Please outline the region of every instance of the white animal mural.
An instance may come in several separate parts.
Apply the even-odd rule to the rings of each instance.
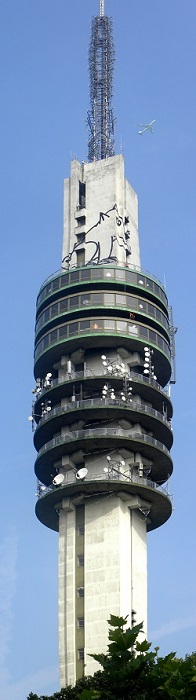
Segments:
[[[112,208],[105,212],[100,212],[99,219],[84,235],[84,239],[75,242],[73,249],[62,259],[62,265],[68,267],[73,263],[75,252],[80,250],[85,249],[85,265],[97,264],[117,263],[118,259],[114,249],[114,244],[116,241],[117,247],[122,248],[129,254],[131,254],[131,247],[129,243],[130,233],[129,229],[127,227],[130,219],[126,216],[124,221],[123,217],[119,214],[117,205],[115,203]],[[100,240],[93,240],[92,236],[92,232],[100,226],[103,227],[108,218],[114,214],[116,224],[120,231],[116,230],[114,234],[108,237],[108,250],[106,255],[102,256],[102,246]],[[104,239],[104,253],[105,251],[105,237]]]

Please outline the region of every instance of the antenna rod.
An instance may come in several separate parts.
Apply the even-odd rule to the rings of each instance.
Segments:
[[[105,159],[114,155],[114,127],[115,123],[114,112],[112,107],[113,87],[113,74],[115,54],[113,41],[112,22],[111,18],[104,15],[104,0],[100,0],[100,15],[92,18],[92,24],[91,37],[89,49],[89,66],[90,88],[90,108],[87,113],[87,124],[89,129],[88,152],[88,161],[91,162],[101,159]]]
[[[100,17],[103,17],[104,15],[104,0],[100,0]]]

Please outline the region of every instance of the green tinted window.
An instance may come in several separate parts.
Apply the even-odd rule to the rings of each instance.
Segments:
[[[65,299],[61,300],[60,305],[60,312],[65,311],[67,310],[68,306],[68,301],[66,297]]]
[[[70,309],[76,307],[80,306],[79,305],[79,296],[72,296],[74,297],[70,297]]]
[[[61,326],[59,329],[59,338],[66,337],[67,333],[67,326],[63,325],[65,326]]]
[[[44,315],[44,322],[47,322],[49,320],[50,316],[50,310],[49,308],[45,310]]]
[[[72,335],[77,333],[78,329],[78,325],[75,321],[75,323],[70,323],[69,326],[69,335]]]
[[[52,283],[52,287],[54,291],[55,290],[59,288],[59,280],[60,282],[59,278],[55,278]]]
[[[51,331],[50,336],[50,342],[52,343],[56,341],[57,339],[57,330],[53,330],[55,331]]]
[[[57,315],[58,313],[58,303],[56,303],[52,305],[51,310],[51,318]]]

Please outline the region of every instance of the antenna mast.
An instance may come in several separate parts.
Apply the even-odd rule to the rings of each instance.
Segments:
[[[104,15],[104,0],[100,0],[100,17],[103,17]]]
[[[91,37],[89,51],[90,100],[90,108],[87,114],[87,122],[89,129],[88,152],[88,161],[90,162],[109,157],[114,155],[114,113],[111,105],[113,94],[113,77],[115,53],[114,48],[111,18],[104,16],[104,0],[100,0],[100,14],[92,19]]]

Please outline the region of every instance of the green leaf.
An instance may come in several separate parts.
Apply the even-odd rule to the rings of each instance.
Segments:
[[[136,650],[141,653],[147,652],[151,646],[151,643],[148,643],[147,640],[143,640],[145,641],[140,642],[142,643],[136,642]]]
[[[112,626],[112,627],[121,628],[125,626],[127,622],[128,616],[124,617],[126,618],[116,616],[114,615],[110,615],[110,619],[106,621],[109,623],[108,624]]]

